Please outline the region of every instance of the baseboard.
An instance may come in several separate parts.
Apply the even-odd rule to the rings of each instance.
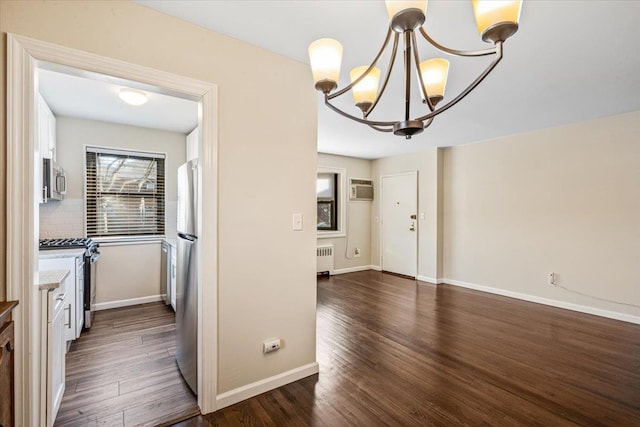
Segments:
[[[550,306],[556,307],[618,320],[636,324],[640,324],[640,316],[638,316],[585,306],[547,298],[540,297],[522,293],[496,288],[445,278],[442,282],[452,285],[480,291],[509,297]]]
[[[372,265],[371,264],[370,269],[371,269],[375,271],[382,271],[382,268],[380,266]]]
[[[109,309],[149,303],[153,302],[162,301],[165,295],[154,295],[152,296],[142,297],[130,299],[113,301],[100,303],[96,303],[93,308],[97,311]]]
[[[440,284],[444,283],[444,279],[440,278],[438,279],[425,276],[418,275],[417,278],[418,281],[429,282],[427,283],[434,284]]]
[[[247,399],[309,376],[319,372],[319,366],[317,362],[313,362],[268,378],[228,391],[217,396],[217,409],[221,409]]]
[[[334,269],[333,274],[336,275],[355,272],[364,271],[365,271],[373,269],[373,266],[367,265],[363,266],[353,267],[348,268],[338,269]]]

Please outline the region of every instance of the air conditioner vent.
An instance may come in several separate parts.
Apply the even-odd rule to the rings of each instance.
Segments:
[[[355,201],[373,201],[373,183],[371,180],[357,179],[350,179],[350,200]]]

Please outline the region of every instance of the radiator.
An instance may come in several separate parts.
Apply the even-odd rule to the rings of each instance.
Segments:
[[[332,276],[334,272],[334,266],[333,245],[328,245],[324,246],[317,246],[317,273],[327,273]]]

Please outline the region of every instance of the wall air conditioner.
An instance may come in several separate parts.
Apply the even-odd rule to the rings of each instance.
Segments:
[[[350,179],[350,195],[349,200],[354,201],[373,201],[373,181],[369,180],[357,179]]]

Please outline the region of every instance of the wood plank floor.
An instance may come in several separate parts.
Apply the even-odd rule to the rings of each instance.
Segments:
[[[175,314],[161,302],[96,312],[93,327],[83,333],[79,339],[74,341],[66,357],[66,388],[59,412],[54,426],[155,426],[171,420],[178,420],[199,413],[195,397],[185,384],[178,370],[175,359]]]
[[[640,326],[446,285],[435,286],[368,270],[318,280],[317,341],[317,358],[320,364],[320,373],[205,416],[199,416],[176,425],[182,427],[205,426],[443,426],[466,425],[525,426],[640,426]]]

